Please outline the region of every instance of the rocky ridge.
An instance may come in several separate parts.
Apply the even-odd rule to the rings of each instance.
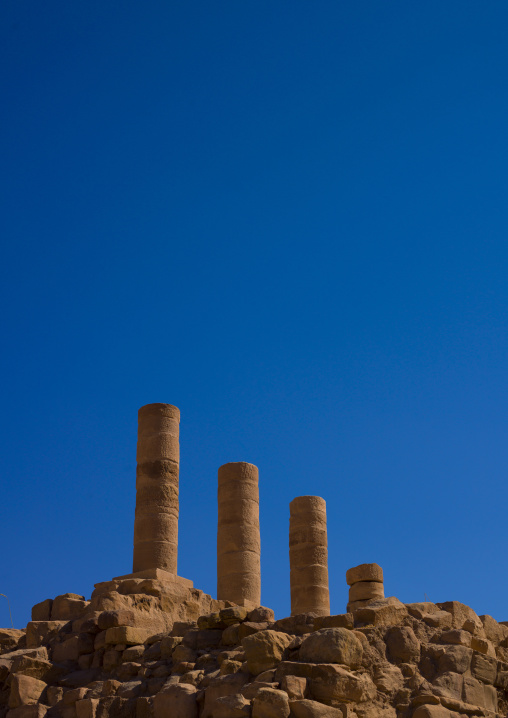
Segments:
[[[499,623],[488,615],[480,616],[460,602],[404,604],[394,597],[351,600],[346,613],[331,616],[308,613],[275,620],[272,610],[262,607],[250,609],[214,599],[195,589],[154,579],[128,579],[97,584],[90,600],[71,593],[35,605],[26,630],[0,629],[0,718],[312,718],[499,718],[508,716],[508,622]]]

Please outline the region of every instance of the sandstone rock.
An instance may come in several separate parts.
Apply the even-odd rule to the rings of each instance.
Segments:
[[[221,641],[223,646],[235,646],[239,644],[241,639],[240,640],[239,629],[241,624],[237,623],[229,626],[225,629],[222,635]]]
[[[341,709],[325,705],[316,701],[305,699],[300,699],[296,700],[290,700],[289,704],[291,712],[291,717],[298,718],[343,718],[344,714]]]
[[[404,681],[401,669],[387,662],[382,662],[374,666],[374,682],[377,690],[386,695],[392,695],[402,688]]]
[[[280,683],[282,682],[285,676],[296,676],[311,679],[315,673],[316,664],[310,663],[305,663],[298,661],[283,661],[279,662],[275,671],[275,675],[274,680]]]
[[[465,646],[456,645],[440,646],[433,644],[428,644],[425,649],[425,654],[430,657],[437,667],[437,672],[440,673],[452,672],[461,674],[466,673],[470,669],[473,651]]]
[[[422,705],[417,708],[413,714],[413,718],[452,718],[451,713],[447,709],[440,705]]]
[[[51,611],[53,603],[53,599],[46,599],[32,607],[31,615],[32,621],[49,621],[51,618]]]
[[[441,634],[439,638],[440,642],[445,643],[457,645],[462,645],[467,647],[471,647],[472,636],[469,632],[462,630],[456,629],[452,629]]]
[[[0,630],[0,651],[12,650],[16,648],[21,640],[25,634],[25,631],[17,629],[11,629],[5,628]]]
[[[429,626],[435,628],[446,629],[451,627],[453,622],[453,617],[451,613],[444,611],[437,611],[437,612],[424,616],[423,621]]]
[[[281,660],[284,652],[291,642],[292,638],[286,634],[276,631],[270,630],[266,630],[246,637],[242,640],[242,646],[245,652],[246,659],[249,670],[254,676],[264,671],[276,667],[278,662]]]
[[[9,699],[8,704],[10,708],[16,708],[23,705],[34,704],[38,702],[41,695],[46,688],[47,684],[39,679],[29,676],[21,674],[14,674],[11,679]]]
[[[212,612],[214,613],[199,616],[197,620],[197,624],[198,630],[219,629],[223,630],[227,625],[222,621],[220,612]],[[245,615],[247,612],[245,609]]]
[[[375,626],[386,626],[395,625],[401,622],[408,613],[407,608],[399,600],[394,597],[389,597],[371,602],[368,606],[357,609],[354,614],[355,625],[360,624],[371,624]]]
[[[384,598],[384,587],[382,583],[371,581],[364,581],[353,584],[349,590],[349,602],[362,601],[360,600],[380,599]]]
[[[203,709],[201,718],[213,718],[213,712],[216,700],[222,697],[240,693],[245,685],[248,681],[248,674],[240,672],[218,677],[212,679],[206,688]]]
[[[463,676],[463,691],[462,698],[464,702],[491,710],[497,712],[497,694],[495,688],[492,686],[485,685],[471,676]]]
[[[33,677],[48,682],[45,677],[52,671],[53,665],[51,662],[43,659],[30,657],[26,655],[22,655],[14,658],[11,668],[11,673],[19,673]]]
[[[274,611],[268,607],[258,606],[250,611],[247,616],[247,620],[255,623],[264,622],[274,622]]]
[[[307,694],[307,680],[305,677],[290,675],[282,677],[280,684],[281,690],[283,690],[287,693],[290,700],[300,700],[305,698]]]
[[[144,645],[136,645],[130,646],[123,651],[121,658],[122,662],[135,662],[139,660],[143,656],[145,649]],[[170,652],[169,655],[162,656],[165,658],[170,658],[171,654]]]
[[[454,628],[467,630],[472,633],[474,632],[483,637],[484,637],[483,625],[478,616],[471,608],[457,601],[451,601],[447,602],[436,604],[440,609],[452,614],[452,627]],[[472,627],[477,630],[471,630]]]
[[[187,684],[173,684],[155,695],[153,700],[154,718],[185,718],[197,718],[198,714],[197,691],[194,686]]]
[[[420,642],[416,637],[412,628],[408,626],[394,626],[388,629],[385,638],[388,658],[396,662],[411,663],[417,663],[420,659]]]
[[[63,632],[66,627],[70,625],[68,621],[32,621],[27,624],[26,635],[27,648],[35,648],[49,643],[54,638],[56,638],[61,631]]]
[[[184,645],[180,644],[175,647],[172,654],[172,659],[174,664],[182,662],[189,662],[187,663],[195,662],[197,655],[195,651],[191,649]]]
[[[250,621],[246,621],[238,625],[237,635],[240,643],[247,636],[267,629],[269,625],[265,622],[261,623],[255,623]]]
[[[440,675],[432,682],[436,693],[441,696],[448,696],[460,700],[462,697],[464,676],[451,672],[447,672]]]
[[[252,718],[289,718],[290,712],[288,697],[284,691],[270,688],[261,688],[258,692],[252,703]]]
[[[40,704],[31,704],[29,705],[19,706],[8,711],[7,718],[43,718],[46,714],[48,709],[46,705]]]
[[[270,627],[273,630],[284,632],[293,635],[304,635],[313,631],[314,629],[314,622],[316,618],[316,614],[312,613],[305,613],[280,619],[274,622]]]
[[[279,689],[279,684],[275,682],[262,682],[257,680],[253,682],[248,684],[247,684],[241,689],[241,693],[246,699],[251,701],[255,698],[259,691],[263,688]]]
[[[363,647],[361,642],[350,630],[343,628],[325,628],[311,634],[303,640],[300,650],[300,659],[305,662],[326,663],[337,663],[356,668],[361,664],[363,653]]]
[[[363,581],[383,583],[383,572],[381,567],[377,563],[371,564],[364,564],[348,569],[346,573],[346,581],[349,586],[351,586],[358,582],[363,582]]]
[[[56,597],[53,601],[51,612],[51,621],[68,621],[77,619],[82,617],[90,602],[85,601],[83,596],[78,595],[76,594],[68,593]]]
[[[374,698],[376,694],[376,688],[370,677],[366,674],[355,674],[336,664],[318,664],[313,667],[312,675],[309,686],[311,697],[328,705],[333,705],[337,703],[346,703],[367,701]]]
[[[495,644],[499,644],[508,639],[508,626],[498,623],[495,619],[488,615],[479,616],[483,626],[486,638]]]
[[[148,630],[135,627],[125,626],[120,626],[107,629],[105,636],[105,643],[111,645],[121,644],[132,645],[138,645],[143,643],[149,634]]]
[[[217,698],[215,701],[212,714],[213,718],[248,718],[251,714],[251,703],[242,694],[239,693]]]
[[[353,629],[354,625],[353,613],[346,613],[344,614],[326,616],[316,616],[313,623],[313,627],[315,631],[325,628],[330,628],[334,627],[341,628]]]
[[[472,659],[471,670],[473,676],[484,683],[490,684],[494,684],[497,674],[497,661],[495,658],[480,654],[482,653],[475,652]]]
[[[77,701],[75,705],[76,714],[76,718],[96,718],[97,707],[99,702],[98,698],[86,698]]]
[[[227,627],[228,626],[239,623],[246,620],[249,613],[245,607],[239,606],[233,606],[226,608],[222,609],[219,613],[220,621],[224,623]]]
[[[473,635],[471,639],[471,646],[474,650],[489,656],[495,657],[496,653],[494,647],[491,642],[486,639]]]
[[[100,630],[106,630],[110,628],[122,626],[135,626],[135,615],[132,610],[124,609],[118,609],[120,610],[104,611],[98,615],[97,624]]]

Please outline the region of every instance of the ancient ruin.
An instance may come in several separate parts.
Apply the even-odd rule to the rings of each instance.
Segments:
[[[291,611],[292,615],[310,612],[320,615],[328,615],[330,611],[328,576],[327,530],[326,519],[326,503],[321,497],[313,496],[301,496],[294,499],[290,504],[289,550],[290,558],[290,573]]]
[[[261,596],[261,586],[259,506],[258,467],[245,462],[235,462],[220,466],[218,473],[218,521],[217,544],[217,599],[230,601],[238,605],[254,608],[260,604]]]
[[[366,563],[346,571],[349,599],[344,613],[329,616],[328,566],[325,500],[315,496],[300,496],[291,501],[289,526],[291,616],[276,620],[273,611],[261,605],[258,468],[241,461],[221,466],[218,479],[217,600],[193,587],[192,581],[177,576],[178,523],[179,409],[168,404],[150,404],[139,410],[137,489],[133,573],[96,584],[90,598],[71,593],[40,601],[32,608],[32,619],[24,629],[0,629],[0,718],[284,718],[506,718],[508,711],[508,621],[499,623],[488,615],[479,615],[458,601],[403,603],[395,597],[384,597],[384,573],[377,563]]]

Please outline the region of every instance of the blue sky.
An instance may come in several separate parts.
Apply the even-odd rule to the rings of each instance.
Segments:
[[[459,600],[500,620],[508,620],[506,553],[508,379],[507,375],[508,5],[498,1],[350,2],[87,2],[5,0],[0,24],[2,255],[2,416],[3,460],[0,592],[10,596],[15,626],[25,625],[35,602],[69,591],[90,596],[94,583],[131,571],[137,408],[149,402],[169,402],[181,408],[180,574],[214,595],[216,582],[216,489],[218,465],[242,459],[259,465],[262,539],[262,600],[280,616],[289,615],[288,504],[298,494],[319,494],[327,500],[332,613],[344,612],[347,599],[346,568],[374,560],[384,567],[386,593],[407,602]],[[0,597],[0,625],[10,625],[6,601]]]

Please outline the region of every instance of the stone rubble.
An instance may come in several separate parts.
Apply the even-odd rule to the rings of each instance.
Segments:
[[[97,585],[90,600],[72,593],[36,604],[26,630],[0,629],[0,718],[471,718],[505,718],[508,714],[508,623],[499,623],[489,616],[477,616],[472,609],[459,602],[403,604],[394,597],[361,599],[361,605],[342,615],[326,616],[308,613],[275,620],[272,610],[261,606],[252,610],[224,601],[217,601],[196,589],[154,579],[119,579]],[[381,575],[374,564],[356,568],[347,581],[368,575],[367,583]]]

